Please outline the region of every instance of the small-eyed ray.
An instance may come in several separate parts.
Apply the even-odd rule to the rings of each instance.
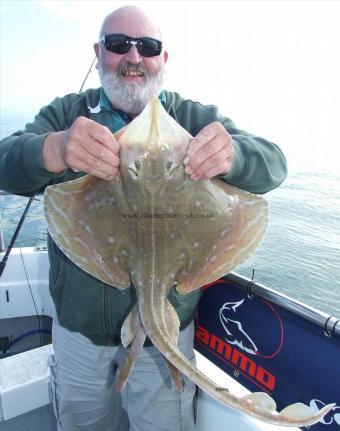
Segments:
[[[317,413],[299,402],[278,413],[273,399],[264,393],[256,393],[240,398],[219,387],[194,366],[180,351],[177,346],[179,319],[168,299],[169,292],[173,286],[182,294],[188,293],[230,272],[243,262],[260,244],[265,234],[269,208],[263,198],[231,186],[219,179],[193,181],[185,173],[183,163],[191,137],[175,120],[166,113],[158,99],[152,99],[142,113],[116,135],[121,147],[120,176],[108,182],[88,175],[70,182],[48,187],[45,193],[45,212],[50,235],[65,255],[88,274],[115,288],[124,289],[132,285],[136,288],[137,304],[127,317],[122,329],[122,340],[125,346],[130,343],[130,351],[124,361],[118,387],[123,390],[145,338],[149,338],[155,347],[163,354],[176,387],[181,391],[182,385],[181,375],[185,375],[202,389],[221,402],[252,416],[270,423],[297,426],[311,425],[321,419],[334,405],[328,405]]]

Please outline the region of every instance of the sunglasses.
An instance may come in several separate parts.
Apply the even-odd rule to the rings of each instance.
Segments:
[[[126,54],[130,49],[132,45],[136,46],[138,52],[141,56],[148,57],[158,56],[162,50],[162,42],[156,39],[148,37],[133,38],[123,34],[109,34],[104,36],[99,40],[105,47],[109,51],[118,54]]]

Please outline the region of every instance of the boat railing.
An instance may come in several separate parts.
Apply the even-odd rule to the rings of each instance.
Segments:
[[[4,239],[3,233],[2,218],[2,214],[0,211],[0,253],[4,251],[5,250]],[[6,192],[5,192],[1,190],[0,191],[0,196],[9,195],[11,194]]]
[[[235,283],[247,292],[247,295],[255,294],[300,316],[322,327],[326,336],[331,336],[334,334],[340,334],[340,321],[339,316],[334,316],[313,307],[268,287],[256,282],[256,283],[248,278],[235,273],[230,273],[225,277],[229,280]]]

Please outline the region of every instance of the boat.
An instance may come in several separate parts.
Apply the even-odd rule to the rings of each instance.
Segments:
[[[335,402],[336,406],[317,424],[311,428],[316,431],[335,431],[340,429],[340,383],[339,376],[340,342],[340,320],[336,318],[235,273],[232,273],[204,287],[197,313],[195,343],[197,366],[211,378],[237,395],[244,395],[252,391],[265,391],[275,399],[279,410],[289,404],[300,401],[312,407],[316,412],[326,404]],[[47,431],[58,430],[53,413],[47,358],[53,351],[51,340],[51,330],[54,308],[48,289],[48,257],[46,247],[13,247],[0,278],[0,426],[3,431],[24,430]],[[244,415],[219,403],[203,392],[198,391],[196,431],[223,431],[227,430],[250,431],[299,430],[296,428],[270,425]],[[1,248],[0,261],[5,255],[4,244],[0,244]]]

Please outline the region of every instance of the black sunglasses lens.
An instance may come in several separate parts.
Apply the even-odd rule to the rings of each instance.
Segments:
[[[107,35],[105,39],[105,47],[110,51],[117,54],[124,54],[128,52],[130,48],[130,45],[128,40],[126,37],[118,35]]]
[[[140,54],[147,57],[156,56],[160,54],[162,49],[162,45],[161,42],[155,39],[147,38],[140,38],[138,43],[137,48]]]
[[[126,54],[130,49],[132,45],[134,39],[132,39],[127,36],[118,34],[111,34],[105,36],[104,43],[106,49],[114,53],[119,54]],[[137,49],[140,55],[147,57],[157,56],[161,53],[162,49],[162,42],[152,38],[142,37],[135,39]]]

